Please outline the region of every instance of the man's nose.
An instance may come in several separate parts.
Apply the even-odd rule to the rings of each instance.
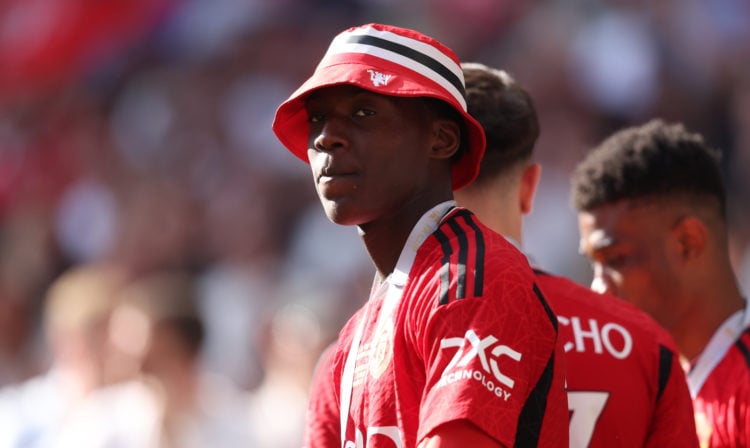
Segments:
[[[316,133],[316,135],[312,136],[312,145],[313,149],[323,152],[329,152],[338,148],[346,147],[348,143],[343,127],[337,120],[329,119]]]

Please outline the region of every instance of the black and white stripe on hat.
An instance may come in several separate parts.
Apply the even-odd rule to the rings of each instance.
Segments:
[[[420,74],[434,81],[450,93],[466,112],[465,92],[462,71],[458,63],[438,49],[428,43],[397,34],[389,31],[379,30],[372,27],[359,27],[340,34],[333,40],[321,63],[331,56],[346,53],[360,53],[372,55],[395,63]]]

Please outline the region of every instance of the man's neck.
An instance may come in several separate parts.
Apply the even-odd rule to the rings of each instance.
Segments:
[[[513,240],[518,244],[522,246],[522,223],[523,217],[520,211],[516,208],[504,206],[503,201],[493,201],[489,200],[482,203],[476,203],[467,206],[477,217],[481,222],[495,232]]]
[[[394,271],[406,243],[415,227],[422,217],[442,203],[447,207],[456,204],[449,198],[444,201],[436,202],[427,207],[407,207],[402,213],[370,223],[366,225],[359,226],[359,233],[361,237],[377,271],[376,279],[383,280]]]
[[[734,314],[745,307],[746,302],[742,297],[739,290],[736,286],[726,287],[710,292],[705,290],[701,297],[695,297],[692,302],[693,306],[686,307],[681,316],[677,317],[674,326],[669,329],[682,355],[688,359],[693,360],[702,353],[706,346],[722,324]]]

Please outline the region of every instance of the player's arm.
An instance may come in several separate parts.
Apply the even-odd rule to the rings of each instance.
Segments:
[[[419,444],[418,448],[464,448],[468,447],[481,448],[501,448],[503,446],[467,420],[456,420],[439,426]]]

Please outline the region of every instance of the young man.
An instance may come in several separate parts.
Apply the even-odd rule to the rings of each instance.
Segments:
[[[538,270],[537,281],[558,317],[561,338],[565,348],[571,447],[686,447],[697,446],[690,398],[674,344],[668,333],[637,308],[613,297],[602,296],[570,280]],[[464,63],[463,67],[469,113],[483,125],[487,138],[487,147],[476,181],[454,193],[458,203],[472,210],[481,221],[518,244],[522,242],[522,218],[531,211],[541,167],[532,161],[533,150],[540,131],[534,104],[528,93],[505,72],[476,63]]]
[[[483,226],[469,211],[456,207],[451,190],[467,185],[476,175],[485,144],[482,127],[466,113],[462,72],[454,52],[435,40],[415,31],[376,23],[348,29],[335,38],[313,74],[278,110],[272,129],[290,151],[310,164],[317,192],[329,219],[338,224],[356,226],[376,269],[369,302],[343,327],[336,344],[323,359],[312,387],[305,439],[307,447],[458,447],[567,446],[567,412],[561,361],[556,355],[556,320],[535,285],[533,274],[522,254],[500,236]]]
[[[592,151],[578,166],[573,178],[572,201],[579,213],[582,252],[591,260],[594,270],[592,288],[613,293],[645,310],[670,332],[685,360],[689,388],[694,401],[698,434],[702,446],[741,447],[750,446],[750,315],[731,267],[728,246],[725,192],[718,164],[718,153],[708,147],[700,135],[688,132],[682,125],[655,120],[642,125],[617,132]]]

